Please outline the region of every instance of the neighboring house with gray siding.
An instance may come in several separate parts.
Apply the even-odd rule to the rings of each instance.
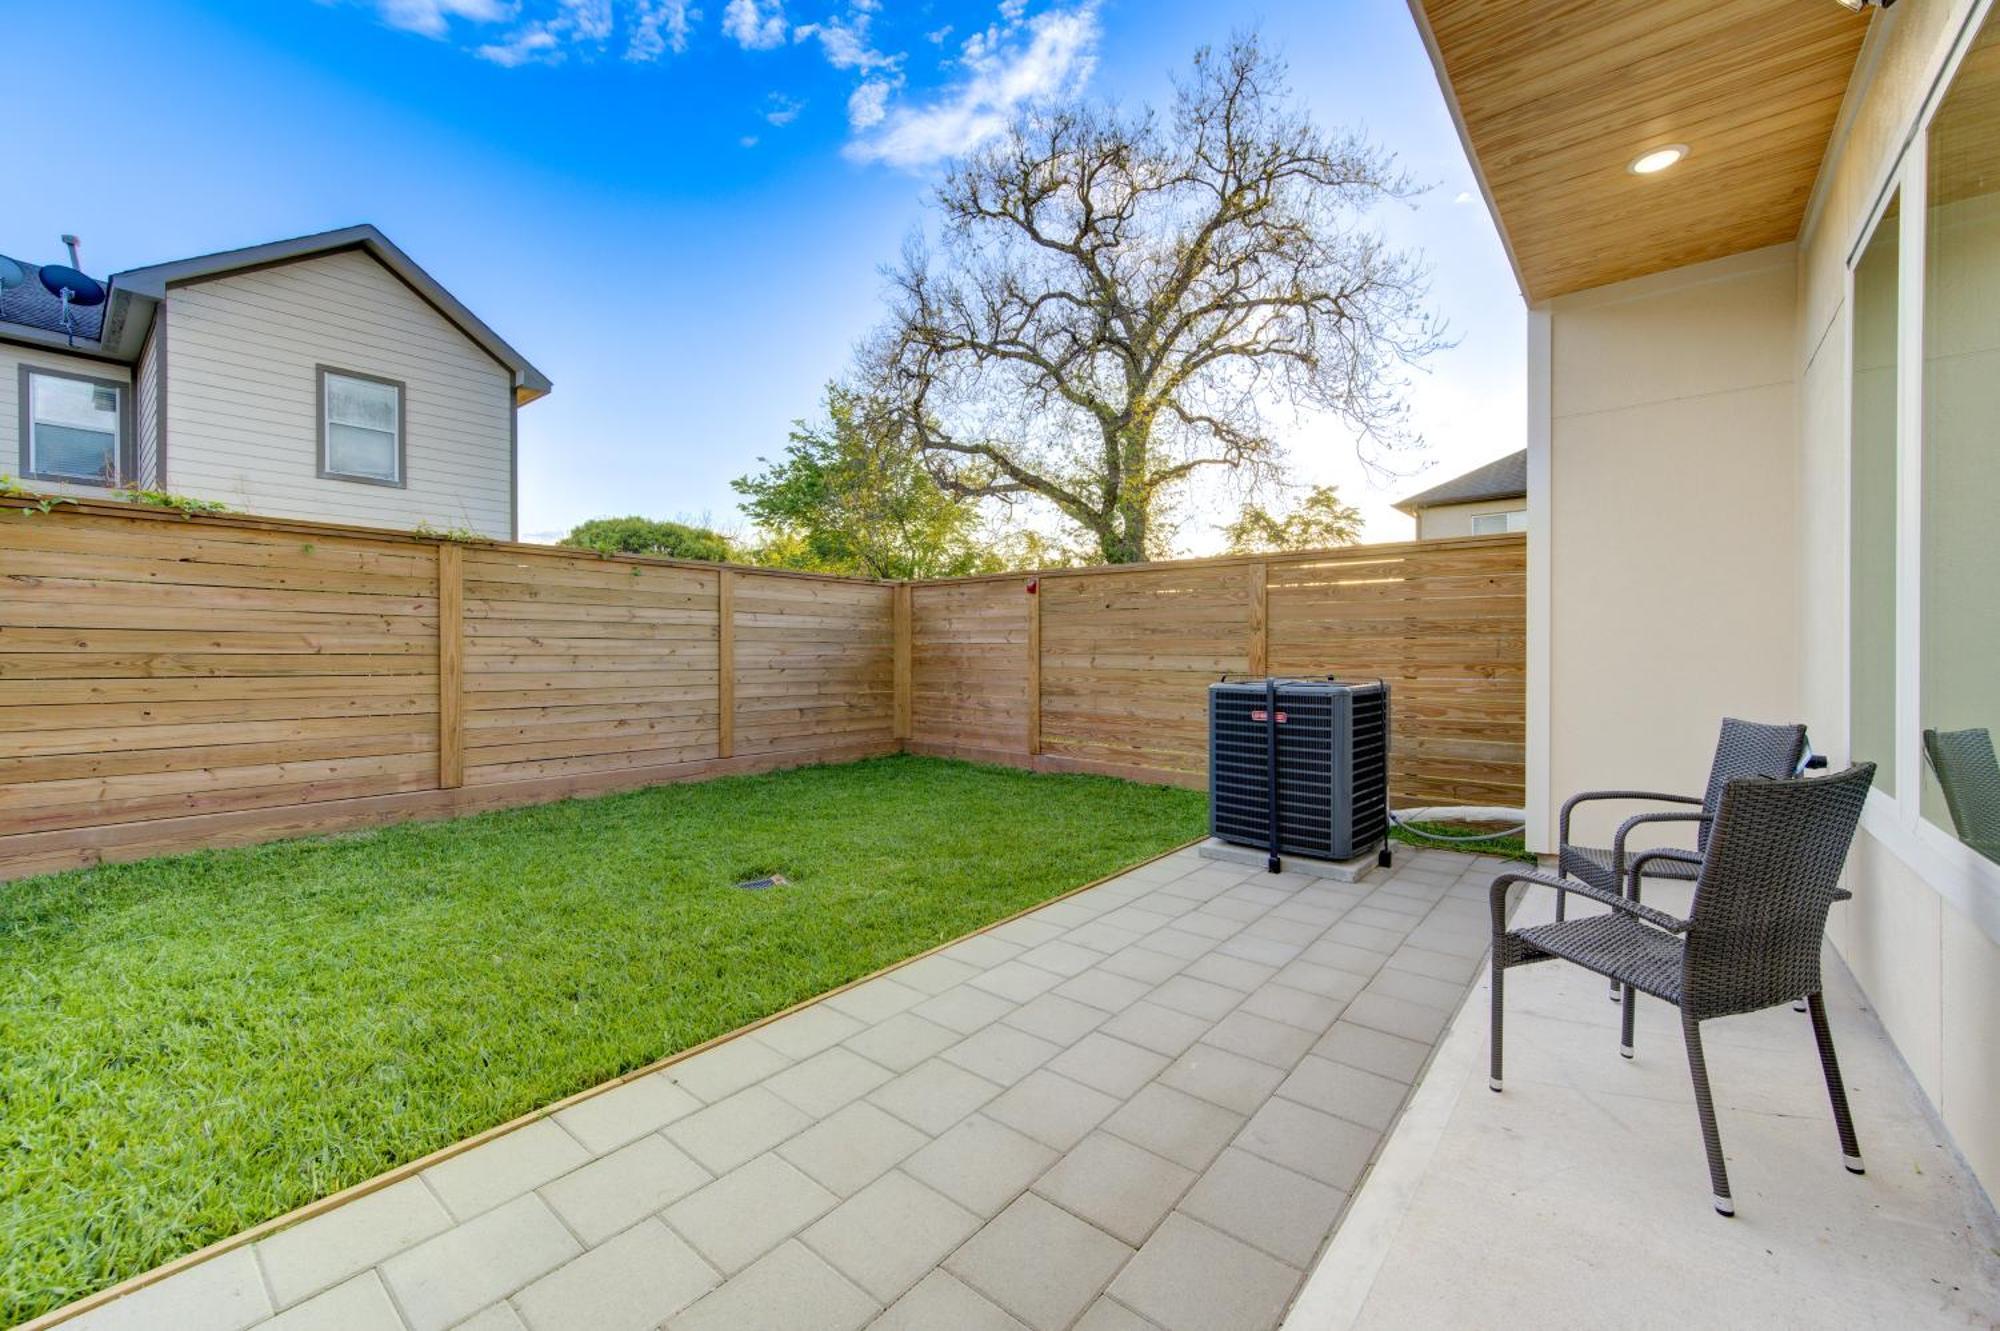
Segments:
[[[1523,450],[1502,457],[1397,503],[1393,506],[1417,520],[1417,539],[1428,539],[1525,531],[1527,526],[1527,452]]]
[[[517,537],[517,411],[550,391],[550,381],[371,225],[115,273],[102,306],[72,309],[65,329],[60,302],[43,290],[31,265],[25,282],[0,294],[0,470],[36,490],[82,495],[129,487],[167,489],[252,513],[387,527],[462,528],[504,540]]]

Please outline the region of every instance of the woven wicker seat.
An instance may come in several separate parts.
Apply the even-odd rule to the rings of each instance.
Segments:
[[[1559,817],[1558,872],[1609,893],[1637,892],[1637,884],[1628,884],[1628,839],[1641,829],[1667,823],[1695,823],[1697,855],[1706,849],[1716,803],[1727,782],[1744,777],[1784,778],[1797,774],[1806,755],[1807,741],[1804,725],[1775,725],[1725,718],[1721,726],[1706,789],[1702,797],[1638,790],[1602,790],[1579,793],[1563,803]],[[1616,831],[1613,846],[1603,849],[1571,844],[1572,811],[1586,803],[1607,800],[1652,802],[1692,806],[1684,810],[1643,813],[1626,819]],[[1653,860],[1649,869],[1653,876],[1685,880],[1695,878],[1695,866],[1678,859]],[[1558,894],[1557,919],[1566,917],[1567,895]]]
[[[1700,1022],[1805,1000],[1811,1019],[1846,1166],[1860,1174],[1862,1164],[1822,998],[1821,949],[1831,903],[1848,895],[1838,885],[1875,769],[1866,762],[1825,778],[1739,778],[1723,784],[1702,853],[1651,850],[1633,857],[1628,869],[1633,882],[1671,859],[1696,871],[1693,905],[1687,919],[1678,919],[1627,894],[1532,870],[1503,873],[1492,883],[1491,1086],[1501,1090],[1504,974],[1511,967],[1560,958],[1607,977],[1622,987],[1622,1044],[1630,1056],[1637,993],[1645,992],[1679,1008],[1717,1212],[1731,1216],[1733,1208],[1699,1034]],[[1518,883],[1585,897],[1609,908],[1611,913],[1507,930],[1509,890]]]

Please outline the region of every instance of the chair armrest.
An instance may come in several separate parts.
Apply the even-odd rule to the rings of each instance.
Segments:
[[[1656,802],[1701,805],[1701,798],[1669,793],[1635,790],[1599,790],[1582,792],[1569,798],[1562,805],[1559,816],[1559,840],[1562,847],[1569,844],[1569,831],[1572,809],[1586,802],[1608,800],[1642,800]]]
[[[1702,863],[1702,857],[1696,852],[1673,848],[1657,848],[1644,851],[1634,857],[1629,870],[1630,878],[1635,888],[1652,860],[1667,860],[1679,863],[1698,866]],[[1686,927],[1686,923],[1682,922],[1676,932]]]
[[[1634,815],[1623,821],[1615,833],[1612,850],[1612,865],[1614,874],[1622,879],[1626,860],[1625,851],[1626,844],[1632,831],[1642,826],[1655,823],[1678,822],[1691,822],[1698,823],[1710,821],[1712,816],[1706,812],[1688,811],[1657,811]]]
[[[1600,903],[1671,932],[1684,932],[1688,926],[1687,922],[1651,907],[1614,893],[1606,892],[1574,879],[1565,879],[1536,871],[1504,872],[1493,880],[1489,893],[1495,939],[1505,935],[1506,891],[1516,882],[1527,883],[1581,896]]]

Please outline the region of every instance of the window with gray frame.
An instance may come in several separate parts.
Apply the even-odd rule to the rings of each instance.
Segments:
[[[21,366],[21,472],[26,476],[85,484],[114,485],[119,482],[125,438],[123,409],[125,386],[117,382],[59,371]]]
[[[1527,531],[1527,514],[1525,509],[1472,515],[1470,527],[1471,534],[1477,535],[1500,534]]]
[[[398,381],[321,366],[319,370],[319,474],[325,477],[394,486],[404,485],[406,452],[404,385]]]

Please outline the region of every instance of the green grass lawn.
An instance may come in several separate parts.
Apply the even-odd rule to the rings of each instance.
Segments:
[[[351,835],[176,857],[0,884],[0,1325],[11,1325],[552,1101],[791,1005],[1201,834],[1203,795],[1091,777],[1038,775],[925,758],[897,757],[714,781]],[[792,885],[751,893],[731,884],[775,870]]]

